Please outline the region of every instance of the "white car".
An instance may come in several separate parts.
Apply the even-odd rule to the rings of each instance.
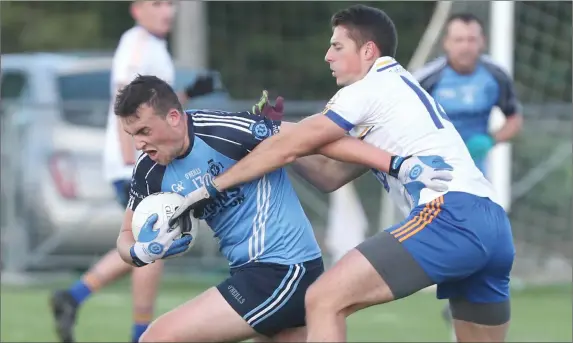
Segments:
[[[11,258],[12,263],[17,259],[25,268],[61,266],[63,262],[58,256],[66,256],[65,263],[83,267],[101,253],[114,246],[124,210],[116,202],[112,187],[103,179],[103,152],[107,113],[110,103],[110,78],[111,54],[67,54],[35,53],[31,54],[7,54],[1,56],[2,174],[2,238],[21,258]],[[208,72],[214,74],[216,92],[196,100],[191,104],[200,107],[220,107],[230,99],[223,88],[218,73],[211,71],[197,71],[176,66],[176,90],[191,82],[198,74]],[[70,255],[78,256],[70,260]],[[4,263],[8,262],[3,254]]]

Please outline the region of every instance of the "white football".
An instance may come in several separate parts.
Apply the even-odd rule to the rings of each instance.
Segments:
[[[164,223],[168,221],[178,208],[184,201],[184,197],[178,193],[164,192],[158,192],[150,195],[146,197],[139,203],[134,212],[131,225],[134,238],[136,241],[140,231],[140,230],[146,221],[152,214],[157,213],[158,219],[154,225],[155,230],[159,229]],[[193,217],[193,216],[190,212],[189,214],[192,224],[191,234],[193,238],[187,251],[193,246],[196,240],[199,224],[199,220]]]

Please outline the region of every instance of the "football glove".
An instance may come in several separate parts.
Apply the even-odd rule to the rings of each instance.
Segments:
[[[428,188],[438,192],[444,192],[448,190],[447,182],[451,181],[453,178],[451,171],[453,171],[453,167],[445,162],[443,158],[439,156],[406,156],[408,157],[392,156],[390,165],[389,175],[399,180],[404,186],[406,190],[410,195],[416,205],[419,203],[421,189]]]
[[[487,157],[488,152],[492,149],[495,144],[494,138],[489,135],[485,134],[479,134],[471,137],[466,143],[468,149],[473,160],[482,160]]]
[[[262,95],[260,99],[252,108],[252,113],[263,116],[272,120],[282,121],[284,114],[284,98],[280,96],[276,98],[274,107],[269,101],[267,90],[263,90]]]
[[[141,229],[136,242],[130,249],[130,253],[134,265],[140,267],[154,262],[159,259],[170,257],[186,252],[187,249],[193,238],[191,235],[184,233],[182,237],[178,238],[182,233],[181,220],[176,220],[171,228],[167,222],[155,231],[153,227],[158,218],[158,214],[152,214],[147,220]]]
[[[196,218],[200,217],[206,204],[216,197],[219,191],[214,183],[211,175],[206,173],[203,177],[203,185],[185,196],[185,200],[179,207],[169,220],[169,226],[173,227],[178,226],[181,219],[179,218],[188,217],[192,215]],[[197,208],[198,213],[194,213]]]

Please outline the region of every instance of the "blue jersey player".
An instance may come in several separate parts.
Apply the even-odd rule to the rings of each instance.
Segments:
[[[511,78],[506,72],[487,56],[481,55],[484,48],[484,40],[482,24],[479,19],[472,14],[460,13],[451,16],[447,22],[447,28],[444,40],[444,49],[447,56],[440,57],[429,63],[414,74],[420,84],[443,108],[466,144],[471,155],[479,169],[485,174],[486,157],[490,149],[497,143],[509,141],[520,131],[522,124],[521,110]],[[494,133],[489,133],[488,124],[491,111],[496,106],[502,111],[506,118],[504,125]]]
[[[238,341],[254,337],[279,341],[302,341],[306,338],[304,299],[306,290],[323,272],[321,253],[311,227],[284,169],[279,169],[252,181],[230,188],[219,194],[193,213],[207,221],[219,241],[221,253],[228,259],[232,275],[216,287],[209,289],[199,296],[157,319],[141,337],[140,342]],[[139,234],[138,241],[134,242],[130,225],[133,212],[140,201],[150,194],[163,191],[186,195],[202,187],[204,183],[222,173],[241,159],[268,137],[286,128],[279,122],[246,112],[234,113],[207,110],[183,112],[174,92],[164,81],[152,76],[140,76],[118,93],[114,111],[120,118],[124,130],[133,136],[137,149],[144,152],[137,162],[132,179],[129,204],[117,244],[119,253],[126,262],[138,266],[144,266],[160,258],[180,253],[193,237],[187,235],[175,240],[186,224],[182,221],[173,232],[167,226],[155,231],[149,230],[158,216],[152,215]],[[348,151],[349,162],[366,162],[358,159],[353,160],[352,155],[362,147],[372,148],[363,142],[349,137],[317,151],[334,158],[342,156],[341,152]],[[375,151],[367,155],[378,161]]]
[[[219,242],[221,253],[228,259],[231,269],[231,277],[191,301],[161,317],[145,332],[140,341],[222,341],[246,339],[258,334],[272,338],[285,330],[304,326],[304,296],[306,288],[323,272],[321,253],[310,224],[284,170],[278,170],[252,182],[228,190],[203,209],[202,217],[212,229]],[[216,176],[245,155],[266,137],[279,129],[280,123],[247,113],[230,113],[211,111],[182,112],[176,96],[166,83],[154,77],[143,76],[136,79],[118,95],[114,112],[121,117],[124,129],[133,135],[137,148],[145,153],[137,162],[132,179],[128,211],[133,211],[144,197],[157,192],[176,192],[185,195],[201,185],[205,174]],[[130,256],[130,243],[126,248],[122,245],[129,233],[119,237],[118,249],[124,258],[137,264],[145,264],[136,256]],[[165,120],[157,113],[166,113]],[[176,249],[177,242],[170,247]],[[124,228],[130,227],[126,221]]]

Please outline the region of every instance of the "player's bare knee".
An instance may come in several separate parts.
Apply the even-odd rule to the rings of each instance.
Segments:
[[[162,323],[161,319],[152,323],[147,329],[140,337],[139,342],[143,343],[152,342],[176,342],[177,340],[173,333],[175,331],[169,329],[167,326]]]
[[[307,289],[305,296],[305,307],[307,311],[311,311],[316,310],[320,306],[323,299],[322,292],[320,284],[320,279]]]
[[[314,312],[319,312],[324,310],[328,310],[330,311],[334,310],[338,310],[337,305],[336,293],[330,291],[328,286],[324,279],[320,278],[310,286],[307,290],[305,296],[305,306],[307,314]]]
[[[499,326],[508,323],[511,315],[510,300],[494,303],[473,303],[464,299],[450,299],[450,304],[451,314],[453,319],[486,326]]]
[[[138,342],[143,343],[151,342],[155,342],[156,340],[153,333],[150,333],[150,328],[148,328],[140,337]]]
[[[140,343],[165,342],[178,342],[177,338],[167,332],[161,332],[163,333],[155,332],[151,332],[148,330],[140,337],[139,341]]]

